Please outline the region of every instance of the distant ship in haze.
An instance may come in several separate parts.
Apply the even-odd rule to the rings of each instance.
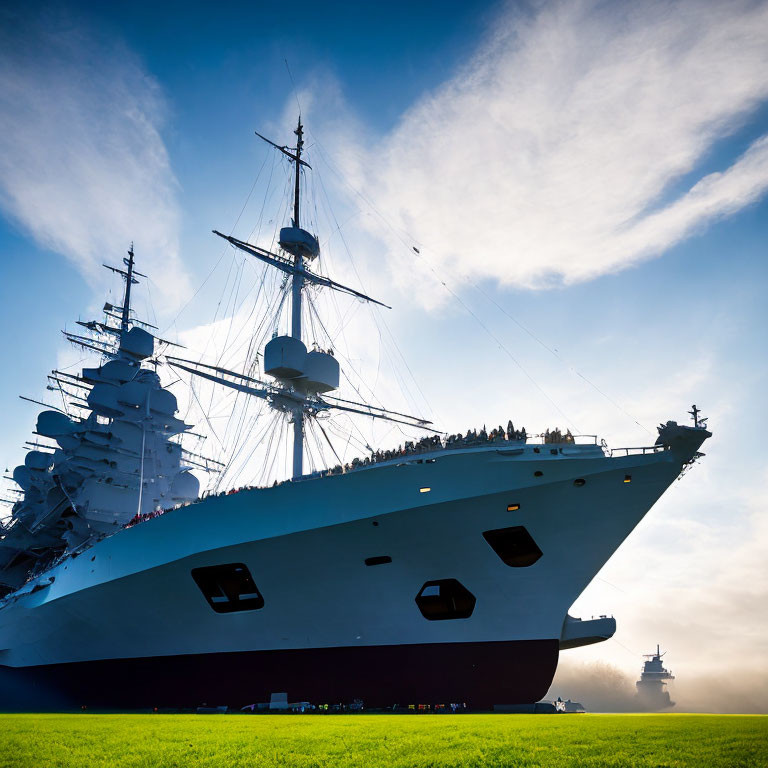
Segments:
[[[133,248],[116,272],[125,281],[121,305],[106,304],[102,319],[79,323],[84,330],[66,336],[94,358],[80,372],[52,371],[49,386],[62,396],[62,408],[46,406],[37,419],[34,443],[12,475],[16,488],[9,519],[0,532],[0,664],[6,679],[49,700],[107,707],[193,706],[205,701],[237,707],[284,690],[291,700],[316,702],[364,700],[366,708],[416,702],[466,702],[475,709],[539,701],[550,687],[561,650],[606,640],[616,631],[613,618],[582,620],[568,615],[571,605],[671,483],[693,462],[709,433],[695,406],[690,427],[667,421],[652,446],[609,450],[598,438],[554,431],[536,437],[512,426],[446,437],[427,420],[335,394],[344,370],[314,299],[324,290],[369,304],[382,303],[321,273],[320,242],[301,222],[305,161],[301,120],[292,148],[271,143],[291,163],[291,218],[270,249],[217,233],[263,268],[269,311],[249,341],[247,363],[239,370],[185,358],[133,311],[132,290],[139,280]],[[258,419],[241,427],[270,439],[279,426],[292,434],[290,479],[269,486],[201,494],[197,473],[227,468],[188,447],[194,428],[179,417],[177,399],[158,374],[168,370],[265,406]],[[304,462],[328,442],[333,413],[388,422],[425,435],[395,450],[370,450],[361,459],[306,471]]]
[[[640,679],[636,682],[637,696],[644,710],[653,711],[674,707],[675,702],[671,701],[669,693],[666,689],[666,681],[675,679],[671,672],[663,667],[662,658],[665,654],[660,651],[660,647],[657,643],[657,652],[645,655],[646,660],[644,664]]]

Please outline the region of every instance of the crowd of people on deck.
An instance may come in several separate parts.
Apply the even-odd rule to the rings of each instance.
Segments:
[[[448,435],[445,439],[438,435],[424,437],[417,441],[408,441],[394,450],[376,451],[364,459],[356,458],[345,464],[339,464],[331,468],[312,474],[321,476],[341,474],[378,463],[422,453],[493,443],[497,444],[510,442],[525,443],[529,436],[524,428],[516,429],[510,419],[506,428],[500,426],[488,432],[485,426],[480,430],[468,430],[465,436],[460,433]],[[564,443],[574,443],[575,439],[570,430],[563,432],[558,428],[547,430],[541,436],[545,444]]]
[[[166,509],[157,509],[147,513],[136,513],[123,527],[127,528],[142,522],[159,517],[167,511]]]
[[[396,449],[373,452],[362,459],[356,457],[350,462],[311,473],[308,477],[320,477],[342,474],[383,462],[424,453],[487,444],[501,444],[510,442],[525,443],[529,436],[524,428],[516,429],[510,419],[506,428],[500,426],[488,432],[485,426],[480,430],[468,430],[465,436],[460,433],[448,435],[445,439],[439,435],[426,436],[417,441],[407,441]],[[563,432],[558,428],[546,430],[541,436],[545,444],[573,444],[575,440],[570,430]],[[129,527],[159,516],[170,510],[159,509],[149,513],[137,514],[123,527]],[[259,486],[244,486],[208,495],[211,497],[218,497],[236,494],[242,491],[253,490]],[[272,487],[291,481],[287,480],[279,483],[276,479]]]
[[[548,428],[543,435],[543,440],[545,444],[564,443],[574,443],[575,441],[574,437],[569,429],[563,434],[559,428],[557,428],[551,431]]]
[[[440,435],[424,437],[415,442],[409,441],[393,450],[377,451],[362,459],[356,458],[344,465],[339,464],[334,467],[314,474],[322,476],[341,474],[381,462],[432,451],[482,445],[487,443],[524,442],[529,438],[525,428],[516,429],[510,419],[506,428],[500,426],[488,432],[485,426],[480,430],[468,430],[465,436],[460,433],[449,435],[443,439]],[[558,429],[546,431],[543,436],[545,443],[574,442],[570,429],[564,434]]]

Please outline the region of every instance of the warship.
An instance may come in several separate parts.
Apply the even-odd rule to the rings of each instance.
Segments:
[[[663,666],[662,658],[665,654],[660,651],[660,647],[657,643],[656,653],[646,654],[640,679],[636,682],[637,696],[643,708],[649,711],[655,711],[672,707],[676,704],[671,700],[670,694],[666,689],[666,681],[675,679],[671,672]]]
[[[12,470],[17,495],[0,533],[0,706],[11,706],[11,691],[33,692],[38,700],[88,707],[185,707],[207,702],[239,706],[284,690],[291,699],[311,702],[364,700],[367,708],[419,701],[461,702],[474,709],[539,701],[552,681],[560,651],[608,639],[616,631],[613,617],[582,620],[569,614],[571,605],[673,481],[696,459],[709,431],[695,406],[692,425],[664,422],[653,445],[611,450],[599,439],[554,431],[536,437],[513,427],[446,436],[425,419],[339,396],[341,363],[306,307],[308,292],[332,291],[366,303],[383,303],[322,273],[318,237],[302,226],[302,183],[308,171],[300,118],[294,146],[282,146],[261,137],[290,162],[292,215],[271,249],[214,232],[281,279],[274,335],[242,371],[185,357],[132,310],[132,288],[145,276],[137,271],[133,246],[120,267],[109,266],[124,282],[120,305],[106,303],[103,319],[81,322],[84,331],[65,336],[95,358],[78,373],[53,370],[48,388],[62,392],[63,406],[41,411],[23,464]],[[292,434],[291,476],[274,484],[201,493],[197,474],[223,467],[184,446],[194,427],[179,417],[179,403],[157,372],[171,371],[265,404],[266,412],[279,415]],[[425,435],[395,450],[371,450],[360,460],[304,471],[309,431],[327,436],[322,423],[333,413],[391,422]]]

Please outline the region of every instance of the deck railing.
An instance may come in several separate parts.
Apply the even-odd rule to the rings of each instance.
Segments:
[[[625,455],[623,456],[650,454],[661,452],[668,450],[669,446],[659,445],[653,445],[655,446],[637,447],[614,448],[609,450],[609,454],[611,457]]]

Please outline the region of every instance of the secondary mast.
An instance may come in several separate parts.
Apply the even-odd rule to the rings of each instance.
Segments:
[[[129,258],[123,262],[127,265],[127,272],[124,276],[126,281],[125,288],[121,319],[121,331],[124,332],[128,331],[130,318],[130,299],[132,283],[136,282],[133,277],[134,263],[134,255],[133,244],[132,242],[128,254]]]
[[[126,334],[133,325],[144,326],[155,329],[151,324],[131,318],[131,286],[139,283],[135,276],[144,277],[148,276],[135,270],[134,246],[132,242],[128,252],[128,258],[123,258],[125,270],[103,263],[104,268],[122,276],[125,281],[125,287],[122,307],[115,307],[110,304],[105,305],[104,311],[108,316],[120,321],[119,334]],[[118,329],[102,326],[102,330],[113,333]],[[85,325],[91,330],[95,330],[91,323]]]

